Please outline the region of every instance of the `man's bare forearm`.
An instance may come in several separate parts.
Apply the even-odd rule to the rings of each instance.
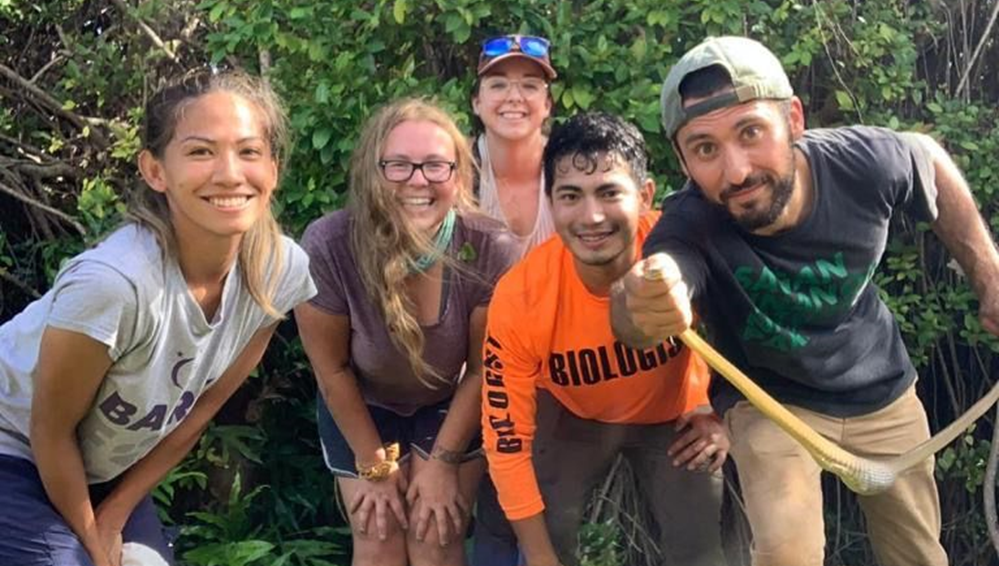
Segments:
[[[991,236],[972,196],[971,191],[956,165],[946,151],[929,136],[918,136],[932,157],[938,196],[937,200],[939,215],[933,226],[935,232],[962,268],[975,292],[981,299],[991,286],[995,286],[999,276],[999,257]]]

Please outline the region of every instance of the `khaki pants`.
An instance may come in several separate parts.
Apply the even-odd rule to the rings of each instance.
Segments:
[[[726,413],[726,423],[732,442],[731,452],[739,471],[745,505],[754,540],[752,555],[754,566],[823,566],[825,540],[820,468],[802,447],[746,401],[741,401]],[[868,534],[881,566],[947,566],[947,557],[939,541],[941,526],[939,499],[933,473],[934,462],[931,458],[901,475],[888,491],[872,496],[857,496],[866,518]],[[894,456],[905,452],[930,436],[926,414],[913,386],[889,406],[870,414],[848,418],[835,418],[790,405],[790,410],[821,434],[852,452],[869,456]]]
[[[535,469],[545,506],[546,525],[561,562],[567,566],[578,564],[575,555],[578,533],[590,494],[603,480],[620,452],[629,461],[638,479],[638,489],[657,523],[656,541],[664,557],[662,564],[677,566],[719,566],[724,564],[720,536],[721,472],[712,474],[675,468],[667,451],[675,436],[674,423],[648,425],[603,423],[576,417],[545,391],[538,390],[537,430],[533,454]]]

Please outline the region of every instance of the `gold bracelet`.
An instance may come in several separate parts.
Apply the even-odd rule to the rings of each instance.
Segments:
[[[385,459],[378,463],[371,465],[363,465],[357,462],[355,464],[359,478],[368,481],[385,481],[392,473],[398,469],[398,461],[400,454],[400,448],[398,443],[392,443],[385,446]]]

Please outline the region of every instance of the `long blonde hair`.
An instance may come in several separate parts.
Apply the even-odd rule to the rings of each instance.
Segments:
[[[351,219],[350,243],[361,279],[372,301],[379,306],[393,343],[404,352],[414,373],[429,388],[449,381],[423,359],[424,335],[414,314],[415,308],[405,291],[405,280],[410,274],[411,261],[434,250],[433,242],[421,231],[411,228],[395,199],[393,186],[383,179],[379,164],[387,138],[394,128],[406,121],[425,121],[435,124],[448,134],[455,146],[456,164],[453,180],[457,188],[456,208],[459,214],[475,210],[472,188],[474,162],[468,141],[449,114],[433,103],[420,99],[402,99],[383,108],[366,122],[357,146],[351,158],[348,208]],[[454,263],[448,257],[445,262]]]
[[[171,141],[184,109],[200,97],[213,92],[227,92],[248,100],[257,106],[265,122],[264,126],[273,156],[282,171],[289,145],[287,116],[278,96],[265,82],[241,72],[227,72],[219,73],[197,72],[184,77],[179,81],[160,90],[149,99],[146,105],[142,137],[143,147],[158,159],[162,159],[167,145]],[[283,247],[280,242],[282,232],[269,206],[246,234],[242,236],[238,258],[242,280],[252,298],[268,315],[278,318],[284,316],[274,308],[273,301],[283,265]],[[167,257],[176,258],[178,249],[167,200],[163,194],[141,185],[132,192],[125,217],[152,231]]]

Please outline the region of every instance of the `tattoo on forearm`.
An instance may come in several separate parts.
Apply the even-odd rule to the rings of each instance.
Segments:
[[[435,446],[430,457],[448,464],[452,464],[456,465],[461,463],[463,459],[463,453],[458,451],[453,451],[443,448]]]

